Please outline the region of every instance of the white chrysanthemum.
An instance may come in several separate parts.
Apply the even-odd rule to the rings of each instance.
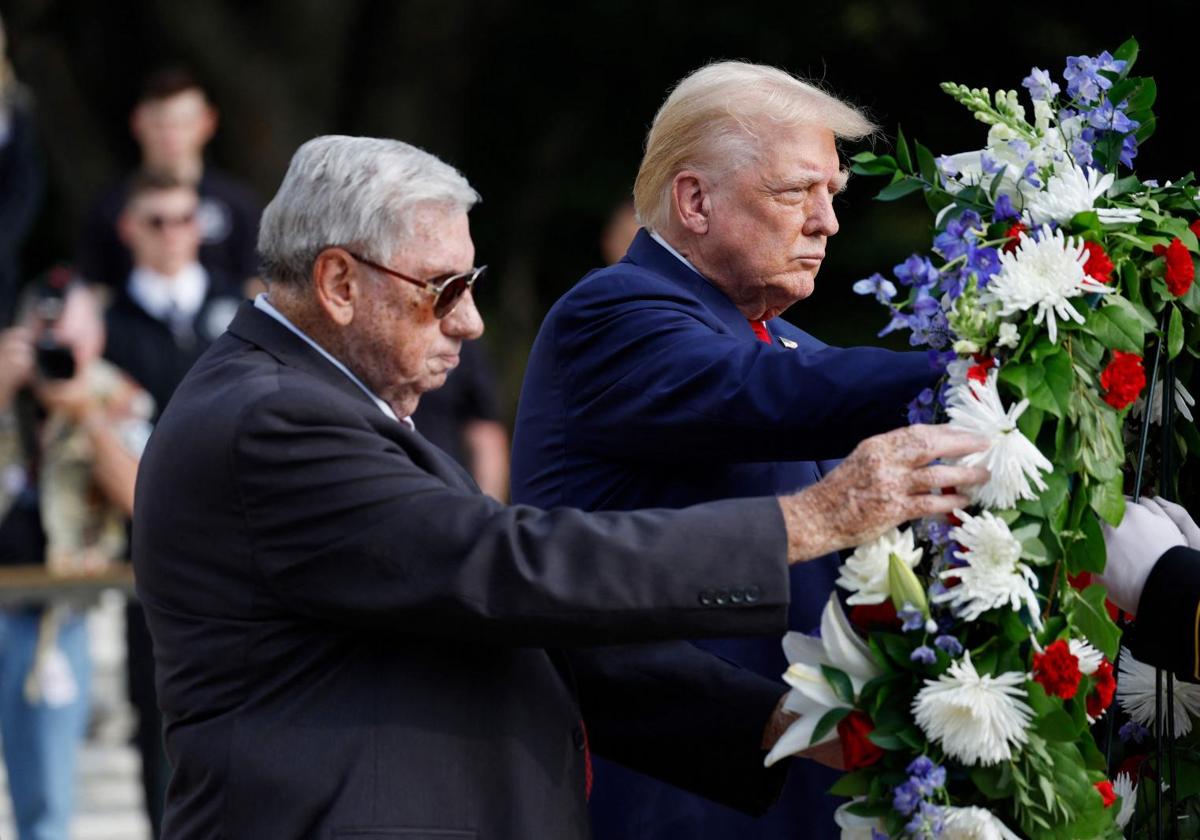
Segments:
[[[1060,167],[1046,185],[1045,189],[1032,195],[1026,203],[1026,215],[1033,225],[1041,225],[1049,223],[1066,224],[1078,213],[1095,210],[1095,201],[1102,196],[1114,182],[1115,176],[1110,173],[1105,174],[1096,169],[1085,170],[1077,165]]]
[[[995,676],[978,674],[967,652],[962,659],[954,663],[936,680],[927,680],[913,702],[912,709],[916,722],[929,739],[940,743],[947,755],[969,766],[994,764],[1011,758],[1015,749],[1027,743],[1027,730],[1034,713],[1024,701],[1027,695],[1023,687],[1028,675],[1018,672],[1008,672]]]
[[[941,835],[942,840],[1020,840],[1019,836],[1015,834],[1002,822],[986,809],[972,806],[970,807],[949,807],[945,809],[944,831]]]
[[[903,531],[893,528],[870,543],[858,547],[841,567],[837,585],[853,593],[847,599],[847,603],[854,605],[871,605],[883,603],[891,596],[888,573],[890,555],[895,554],[910,568],[915,568],[924,555],[922,549],[914,544],[913,534],[908,528]]]
[[[841,829],[840,840],[874,840],[875,834],[886,836],[887,830],[881,819],[876,817],[865,817],[854,814],[848,810],[851,805],[865,801],[865,797],[860,797],[840,806],[835,812],[834,816],[836,825]]]
[[[1052,343],[1057,341],[1057,319],[1084,323],[1085,319],[1071,303],[1071,299],[1087,293],[1112,293],[1112,288],[1088,276],[1083,269],[1089,257],[1081,239],[1066,237],[1061,229],[1053,232],[1047,226],[1042,228],[1039,240],[1021,232],[1015,252],[1001,251],[1000,256],[1000,269],[991,279],[981,299],[985,303],[995,300],[1001,304],[999,315],[1006,316],[1036,308],[1035,325],[1045,322]]]
[[[1120,808],[1114,819],[1118,828],[1124,830],[1132,818],[1136,807],[1136,800],[1137,786],[1128,773],[1120,773],[1113,782],[1113,790],[1121,799]]]
[[[795,632],[788,632],[783,639],[784,652],[790,664],[783,678],[791,688],[784,702],[784,709],[799,716],[778,740],[766,758],[765,765],[770,766],[782,758],[836,738],[837,730],[831,730],[815,742],[812,737],[816,726],[828,711],[849,705],[834,693],[820,667],[824,665],[833,667],[848,675],[855,697],[866,683],[882,673],[866,644],[857,636],[841,608],[837,595],[832,593],[822,614],[820,638],[816,638]]]
[[[942,579],[956,577],[959,582],[933,598],[936,603],[946,603],[964,620],[973,621],[988,610],[1009,606],[1015,612],[1027,607],[1035,627],[1041,627],[1036,592],[1038,581],[1031,569],[1021,561],[1022,547],[1005,522],[986,511],[975,517],[960,511],[954,512],[963,523],[950,531],[950,538],[965,549],[953,555],[968,565],[945,569],[938,575]]]
[[[1176,409],[1187,422],[1195,422],[1191,409],[1195,404],[1195,399],[1180,381],[1176,380],[1175,384],[1174,401]],[[1161,379],[1155,379],[1153,407],[1150,414],[1150,420],[1152,424],[1162,424],[1162,405],[1163,383]],[[1141,396],[1133,404],[1131,412],[1133,417],[1140,417],[1145,409],[1145,397]]]
[[[1148,728],[1154,726],[1156,686],[1155,668],[1135,659],[1126,648],[1121,648],[1116,695],[1119,704],[1132,720]],[[1176,680],[1174,686],[1174,730],[1177,738],[1188,734],[1192,727],[1192,717],[1200,715],[1200,686]],[[1160,718],[1165,726],[1167,713],[1166,678],[1164,673],[1162,694],[1158,702]]]
[[[1018,499],[1033,500],[1047,486],[1041,477],[1041,472],[1052,472],[1053,464],[1017,429],[1017,420],[1028,406],[1028,400],[1022,400],[1005,411],[997,389],[997,371],[989,371],[986,383],[970,380],[950,388],[947,400],[947,411],[951,426],[983,437],[990,442],[987,450],[958,458],[959,465],[983,466],[989,470],[990,478],[986,483],[969,489],[972,500],[992,509],[1011,509]]]
[[[1080,672],[1085,676],[1090,676],[1095,673],[1104,659],[1103,654],[1087,641],[1079,638],[1071,638],[1068,644],[1070,653],[1077,658]]]

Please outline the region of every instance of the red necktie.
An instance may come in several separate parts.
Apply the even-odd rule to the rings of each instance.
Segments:
[[[751,320],[749,323],[757,338],[764,343],[771,344],[772,340],[770,335],[763,320]]]
[[[590,800],[593,784],[593,771],[586,727],[581,717],[580,724],[580,728],[582,733],[585,764],[585,797]]]

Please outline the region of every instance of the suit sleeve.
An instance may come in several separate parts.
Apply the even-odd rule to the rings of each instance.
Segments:
[[[720,803],[751,814],[762,814],[777,799],[786,779],[788,760],[765,769],[761,740],[766,723],[787,686],[735,666],[687,642],[577,649],[569,654],[591,743],[597,754]]]
[[[289,610],[320,619],[498,644],[573,645],[783,632],[788,598],[785,530],[777,502],[771,498],[714,503],[679,511],[589,514],[568,508],[547,512],[524,506],[506,507],[479,494],[453,488],[414,462],[402,444],[406,431],[387,438],[360,416],[331,406],[300,392],[281,391],[255,401],[242,418],[230,462],[260,576]]]
[[[820,460],[844,457],[863,438],[904,425],[906,404],[937,378],[924,353],[899,353],[877,348],[784,348],[730,334],[713,324],[712,315],[667,282],[650,291],[614,276],[573,293],[569,303],[552,314],[550,335],[558,371],[569,398],[571,443],[587,451],[661,460],[694,460],[698,455],[730,460]]]
[[[1125,634],[1124,642],[1137,659],[1172,672],[1181,679],[1191,682],[1200,682],[1200,551],[1179,545],[1166,552],[1151,571],[1139,602],[1136,620],[1133,627]]]

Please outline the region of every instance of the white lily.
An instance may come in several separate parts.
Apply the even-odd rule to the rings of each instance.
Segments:
[[[816,725],[828,711],[838,708],[847,708],[848,704],[836,695],[821,671],[823,665],[839,669],[849,677],[855,698],[867,682],[882,673],[869,648],[855,633],[836,596],[832,594],[822,614],[820,639],[793,632],[787,633],[783,640],[783,648],[790,665],[783,678],[791,688],[784,704],[785,709],[800,716],[779,739],[766,758],[765,765],[770,766],[783,758],[813,746],[834,740],[838,735],[833,729],[815,742],[812,738]]]

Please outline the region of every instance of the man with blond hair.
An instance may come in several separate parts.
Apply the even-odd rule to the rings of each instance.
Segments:
[[[718,498],[793,491],[811,485],[863,438],[903,424],[906,404],[937,378],[923,353],[896,353],[874,348],[833,349],[778,316],[811,293],[830,238],[839,230],[832,199],[847,186],[837,141],[862,139],[876,130],[860,110],[774,67],[721,61],[699,69],[678,84],[654,118],[633,193],[641,229],[621,262],[587,276],[552,307],[534,344],[523,387],[514,438],[513,497],[516,502],[593,510],[686,506]],[[591,811],[597,840],[832,837],[835,801],[824,792],[836,776],[808,761],[795,765],[780,803],[764,818],[753,818],[613,765],[598,763]],[[831,554],[791,571],[790,627],[811,632],[833,587],[839,558]],[[698,645],[766,678],[778,679],[787,666],[777,636],[701,641]],[[683,653],[685,645],[628,648],[628,659],[655,667]]]

